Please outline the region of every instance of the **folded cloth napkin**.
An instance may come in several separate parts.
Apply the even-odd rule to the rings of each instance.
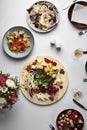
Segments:
[[[76,3],[73,10],[72,14],[71,21],[78,23],[87,24],[87,6],[86,6]]]

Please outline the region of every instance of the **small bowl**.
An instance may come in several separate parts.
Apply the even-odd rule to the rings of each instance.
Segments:
[[[84,119],[81,113],[78,111],[74,109],[67,109],[63,111],[57,116],[56,123],[56,125],[58,130],[69,130],[67,129],[71,130],[71,129],[75,130],[76,127],[76,130],[83,130],[84,124]]]

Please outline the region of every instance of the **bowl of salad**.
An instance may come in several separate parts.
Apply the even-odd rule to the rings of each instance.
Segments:
[[[6,53],[7,54],[12,57],[15,58],[22,58],[26,56],[32,51],[34,44],[34,39],[33,35],[27,28],[20,26],[15,26],[17,27],[13,27],[8,30],[5,34],[2,41],[3,48]]]

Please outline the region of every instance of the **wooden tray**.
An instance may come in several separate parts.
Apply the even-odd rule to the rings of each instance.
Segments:
[[[69,20],[73,26],[77,27],[75,28],[83,29],[87,29],[87,24],[83,24],[71,21],[72,14],[74,7],[76,3],[86,6],[87,6],[87,2],[85,1],[80,1],[78,2],[77,2],[71,5],[68,11],[68,16]]]

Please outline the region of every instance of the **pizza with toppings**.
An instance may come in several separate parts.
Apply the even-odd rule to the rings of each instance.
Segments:
[[[25,97],[32,102],[36,104],[42,105],[46,105],[54,103],[58,101],[65,93],[67,89],[68,85],[68,75],[66,70],[64,66],[59,61],[52,57],[46,56],[38,56],[34,58],[33,59],[28,61],[24,66],[21,71],[20,76],[21,89]]]

